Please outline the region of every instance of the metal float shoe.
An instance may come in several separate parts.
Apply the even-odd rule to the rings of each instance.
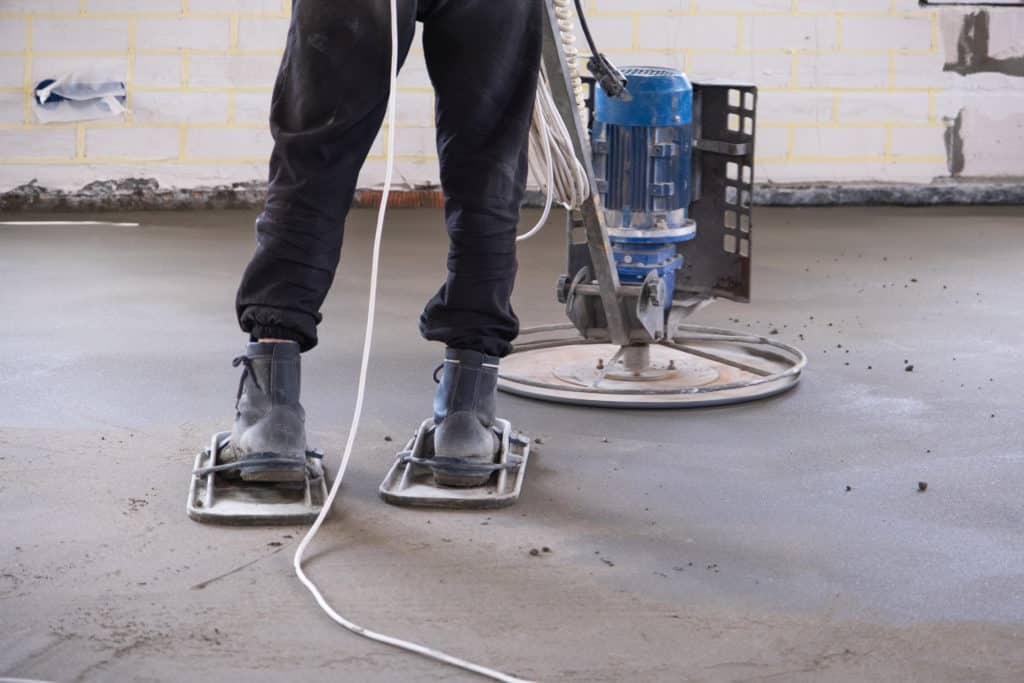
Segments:
[[[379,488],[380,495],[386,502],[397,505],[440,508],[473,509],[492,509],[511,505],[517,501],[521,492],[530,453],[530,438],[514,431],[508,420],[496,419],[493,430],[499,441],[499,450],[493,464],[475,466],[489,469],[489,476],[483,485],[474,487],[453,487],[439,486],[435,479],[433,466],[438,465],[434,451],[435,421],[431,418],[423,422],[398,456]]]
[[[245,354],[233,360],[235,366],[244,365],[237,396],[233,431],[215,434],[208,449],[197,456],[192,476],[187,509],[190,517],[199,521],[244,524],[298,523],[311,521],[319,512],[326,497],[326,485],[321,453],[306,448],[305,415],[300,402],[300,348],[295,342],[249,343]]]
[[[514,502],[520,492],[529,450],[529,439],[513,433],[508,421],[495,419],[495,404],[499,358],[470,350],[447,349],[434,402],[434,418],[424,421],[396,462],[380,489],[381,495],[391,503],[452,507],[496,507]]]
[[[230,474],[232,470],[237,471],[238,463],[234,461],[222,462],[221,457],[230,445],[231,432],[220,432],[213,436],[209,447],[195,458],[187,504],[188,517],[198,522],[234,525],[308,524],[315,520],[322,509],[328,493],[326,475],[321,463],[323,455],[320,451],[307,451],[303,467],[306,473],[301,480],[278,482],[248,482]]]

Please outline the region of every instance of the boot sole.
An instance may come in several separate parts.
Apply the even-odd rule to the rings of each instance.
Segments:
[[[243,481],[254,482],[279,483],[288,482],[304,482],[306,478],[305,472],[300,470],[255,471],[249,471],[241,470],[241,478]]]
[[[280,461],[272,463],[261,463],[261,460],[269,460],[282,457],[274,454],[265,454],[255,455],[251,454],[238,460],[239,467],[238,474],[243,481],[252,482],[278,483],[293,482],[304,482],[306,478],[306,464],[305,459],[294,458],[296,464],[292,466],[282,466]]]
[[[444,473],[432,468],[434,481],[439,486],[454,488],[474,488],[482,486],[488,483],[492,475],[488,474],[484,476],[472,476],[449,474]]]

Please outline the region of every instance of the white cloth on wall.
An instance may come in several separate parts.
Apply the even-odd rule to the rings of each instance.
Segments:
[[[38,120],[42,123],[74,122],[119,117],[125,113],[126,87],[123,78],[115,74],[84,70],[71,72],[41,81],[35,88],[33,109]]]

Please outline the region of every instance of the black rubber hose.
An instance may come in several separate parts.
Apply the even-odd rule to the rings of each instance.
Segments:
[[[583,32],[590,49],[593,56],[597,56],[599,54],[589,29],[585,15],[582,7],[581,0],[574,0],[577,12]]]

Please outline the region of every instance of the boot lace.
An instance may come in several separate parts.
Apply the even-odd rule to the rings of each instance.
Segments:
[[[256,387],[262,391],[262,388],[259,383],[256,374],[253,370],[252,365],[252,359],[245,355],[233,358],[232,366],[237,368],[240,365],[245,365],[240,379],[236,397],[236,412],[237,410],[244,387],[244,383],[247,377],[251,377]]]

